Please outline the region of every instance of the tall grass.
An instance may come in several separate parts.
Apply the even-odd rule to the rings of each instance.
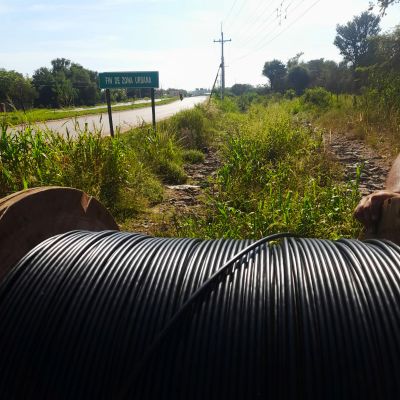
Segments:
[[[305,101],[306,95],[301,99],[296,99],[292,101],[297,103],[297,112],[300,118],[311,120],[317,125],[325,129],[340,133],[346,134],[352,137],[364,140],[370,145],[385,153],[389,152],[394,157],[400,150],[399,140],[400,134],[400,113],[397,107],[392,107],[385,103],[385,98],[372,89],[366,90],[362,95],[355,96],[342,94],[337,96],[332,95],[329,104],[315,104]]]
[[[175,115],[174,120],[161,123],[156,131],[146,125],[114,138],[101,136],[101,132],[81,129],[76,124],[77,134],[65,137],[51,131],[28,127],[17,132],[7,130],[6,124],[2,125],[0,140],[0,198],[13,192],[31,187],[50,185],[74,187],[93,195],[109,208],[119,220],[134,217],[136,213],[150,205],[161,201],[163,197],[162,183],[184,183],[187,177],[183,168],[185,159],[194,162],[202,159],[202,153],[194,149],[184,139],[183,132],[189,132],[191,142],[196,146],[202,146],[208,143],[209,132],[206,125],[209,123],[204,115],[210,112],[201,107]]]
[[[73,138],[61,136],[53,132],[30,128],[14,133],[9,132],[3,127],[0,140],[0,196],[4,196],[10,193],[30,187],[49,185],[69,186],[83,190],[97,198],[112,210],[116,210],[129,193],[131,207],[138,210],[146,198],[154,200],[161,197],[161,188],[152,175],[138,159],[134,151],[125,144],[120,138],[102,137],[99,132],[80,131],[77,136]],[[152,193],[143,189],[143,181],[152,188]]]
[[[132,131],[125,136],[124,140],[130,148],[134,148],[139,160],[150,168],[152,172],[158,176],[166,183],[180,184],[185,182],[187,178],[183,168],[183,149],[177,141],[174,133],[167,130],[158,129],[157,131],[148,127],[143,127]]]
[[[320,132],[308,129],[293,121],[293,102],[284,102],[265,106],[258,104],[252,105],[247,113],[225,112],[226,131],[222,133],[224,139],[222,149],[223,167],[219,170],[206,204],[205,216],[178,220],[176,230],[179,235],[186,236],[248,238],[257,238],[276,232],[289,231],[305,236],[332,238],[343,236],[354,237],[359,233],[359,227],[352,217],[352,212],[360,197],[356,182],[343,183],[340,168],[332,162],[325,152]]]

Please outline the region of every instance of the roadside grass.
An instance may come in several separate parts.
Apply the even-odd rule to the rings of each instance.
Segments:
[[[352,218],[352,212],[360,198],[357,182],[343,183],[343,176],[340,169],[325,152],[321,132],[303,126],[295,121],[292,114],[297,104],[291,101],[283,101],[265,106],[261,104],[252,104],[246,113],[235,111],[233,106],[229,106],[228,112],[223,112],[223,120],[224,130],[220,132],[221,139],[222,166],[208,194],[203,217],[175,218],[175,224],[172,235],[209,238],[259,238],[276,232],[289,231],[303,236],[333,239],[341,237],[356,237],[360,231],[360,225]]]
[[[192,162],[202,159],[204,148],[218,146],[223,164],[209,187],[201,214],[191,217],[176,215],[168,221],[169,229],[162,235],[210,238],[226,237],[237,238],[258,238],[275,232],[290,231],[301,235],[334,239],[340,237],[357,237],[361,227],[352,219],[352,211],[360,197],[356,182],[343,183],[342,171],[325,153],[321,131],[311,129],[298,121],[302,105],[296,100],[278,102],[254,102],[243,113],[233,99],[223,103],[213,102],[210,107],[202,106],[180,113],[173,118],[158,124],[157,131],[145,126],[112,137],[101,137],[100,133],[82,129],[73,137],[63,137],[49,131],[33,131],[30,127],[11,134],[4,125],[1,131],[0,146],[0,197],[30,187],[49,185],[71,186],[83,190],[97,198],[110,209],[119,224],[126,226],[148,207],[161,201],[163,197],[162,183],[183,183],[187,179],[183,168],[186,159]]]
[[[205,156],[204,153],[198,150],[194,149],[188,149],[183,151],[183,158],[184,162],[191,164],[197,164],[201,163],[205,160]]]
[[[137,212],[151,202],[161,201],[162,195],[162,187],[156,178],[137,157],[136,153],[123,142],[120,137],[102,137],[100,132],[81,131],[74,139],[63,137],[51,131],[33,130],[27,127],[15,134],[11,134],[3,127],[0,140],[0,197],[26,188],[52,185],[78,188],[94,196],[113,212],[121,213],[128,203],[132,212]]]
[[[18,110],[1,114],[0,116],[2,124],[5,125],[13,126],[21,124],[26,124],[44,121],[80,117],[79,116],[107,113],[107,106],[95,109],[86,109],[78,111],[71,109],[36,109],[30,110],[25,113],[22,111]],[[140,103],[138,104],[118,106],[112,106],[113,111],[123,111],[149,107],[150,103]],[[156,106],[168,104],[178,100],[178,97],[174,97],[156,102]]]
[[[382,153],[388,154],[394,157],[400,152],[400,112],[396,109],[382,111],[382,106],[377,102],[372,101],[368,96],[352,96],[343,94],[337,96],[331,95],[331,101],[329,105],[322,107],[317,104],[310,104],[303,100],[305,98],[292,100],[298,104],[297,110],[299,118],[305,120],[309,120],[315,125],[328,131],[344,134],[364,141]]]
[[[187,177],[183,168],[183,148],[178,144],[174,135],[167,130],[155,130],[146,126],[131,131],[123,136],[123,140],[130,148],[134,148],[138,159],[145,165],[165,183],[181,184],[186,182]]]
[[[29,126],[16,132],[7,129],[6,123],[2,125],[0,133],[0,198],[26,188],[52,185],[74,187],[80,189],[97,198],[113,213],[119,223],[133,218],[140,212],[163,199],[163,183],[184,183],[187,178],[183,168],[185,158],[200,159],[203,154],[198,150],[185,148],[179,136],[174,130],[174,125],[163,122],[156,131],[146,125],[122,134],[117,134],[114,138],[101,136],[101,132],[90,130],[76,126],[77,131],[65,137],[49,130],[35,129]],[[197,135],[203,135],[203,131],[198,131]],[[187,129],[183,123],[181,129]]]

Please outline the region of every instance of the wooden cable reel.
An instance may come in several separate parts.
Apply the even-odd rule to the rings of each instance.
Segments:
[[[100,231],[105,230],[119,230],[118,226],[109,212],[99,201],[78,189],[58,187],[42,187],[29,189],[12,194],[0,200],[0,282],[14,265],[26,254],[39,243],[52,236],[74,230]]]

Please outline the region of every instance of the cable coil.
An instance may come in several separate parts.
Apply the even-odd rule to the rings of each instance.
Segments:
[[[344,239],[337,241],[288,237],[274,235],[257,242],[246,240],[207,240],[158,238],[137,234],[110,231],[98,232],[75,231],[53,237],[40,244],[20,261],[0,286],[0,398],[9,399],[309,399],[394,399],[400,396],[400,247],[390,242],[373,240],[366,242]]]

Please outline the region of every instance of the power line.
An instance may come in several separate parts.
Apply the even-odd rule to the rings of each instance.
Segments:
[[[221,43],[221,99],[224,99],[225,83],[225,72],[224,53],[224,43],[229,42],[231,42],[231,39],[224,39],[224,35],[222,29],[222,24],[221,27],[221,39],[217,40],[214,40],[214,42]]]
[[[297,22],[308,12],[318,3],[322,0],[317,0],[309,7],[291,23],[287,26],[271,39],[268,41],[264,43],[254,50],[244,55],[233,60],[233,62],[235,62],[245,58],[252,54],[261,50],[264,48],[273,41],[290,28]]]
[[[226,21],[229,17],[237,2],[237,0],[235,0],[233,3],[233,4],[228,13],[224,19],[225,23]]]
[[[268,2],[261,0],[258,4],[253,10],[252,14],[253,16],[255,12],[259,17],[259,14],[257,14],[259,8],[263,6],[265,7],[264,11],[262,13],[269,7]],[[239,29],[241,32],[243,29],[244,24],[240,24]],[[235,27],[232,27],[231,30],[234,31],[235,31]],[[275,1],[277,0],[273,0],[271,1]],[[258,17],[255,18],[258,19]]]
[[[261,45],[265,42],[267,38],[276,32],[280,29],[280,24],[278,21],[280,22],[279,17],[279,10],[275,8],[274,13],[276,12],[275,23],[275,25],[271,25],[271,29],[270,29],[260,37],[253,48],[254,49]],[[304,2],[306,0],[300,0],[300,2],[293,8],[291,12],[295,12]]]
[[[233,22],[236,18],[241,12],[246,3],[246,0],[244,0],[241,6],[238,10],[233,18]],[[225,28],[229,27],[229,29],[232,24],[232,22],[228,22],[225,26]]]
[[[243,24],[243,28],[239,31],[238,36],[241,36],[242,32],[246,32],[247,35],[240,39],[238,46],[242,43],[248,41],[252,41],[253,38],[258,36],[259,32],[260,32],[262,27],[273,18],[276,12],[277,8],[275,8],[271,11],[272,10],[268,7],[252,21],[247,24]],[[269,11],[271,12],[264,18],[265,14]],[[247,27],[250,26],[250,29]]]

